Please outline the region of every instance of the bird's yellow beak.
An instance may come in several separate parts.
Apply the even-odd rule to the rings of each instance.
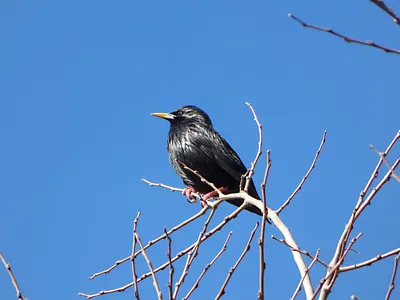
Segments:
[[[151,116],[153,116],[169,120],[172,120],[176,117],[172,114],[168,113],[152,113]]]

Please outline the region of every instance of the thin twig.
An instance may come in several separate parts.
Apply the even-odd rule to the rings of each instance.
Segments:
[[[396,276],[398,265],[399,260],[400,258],[400,254],[399,254],[395,257],[394,262],[393,270],[391,280],[389,286],[389,287],[385,300],[389,300],[392,292],[393,292],[394,288],[395,288],[395,284],[394,284]]]
[[[389,169],[391,169],[391,167],[386,158],[385,157],[384,153],[382,152],[377,151],[375,147],[372,145],[370,145],[370,148],[378,155],[379,155]],[[400,184],[400,180],[399,175],[398,177],[394,171],[392,173],[392,177],[394,177]]]
[[[154,183],[149,181],[145,179],[140,179],[144,182],[148,184],[152,187],[159,187],[170,190],[172,192],[183,192],[184,190],[185,189],[179,188],[177,188],[160,183]],[[199,199],[201,199],[201,197],[199,193],[192,192],[192,195]]]
[[[323,287],[325,282],[328,282],[332,275],[334,275],[338,270],[342,264],[345,258],[355,242],[362,236],[362,232],[360,232],[356,237],[351,240],[348,247],[340,258],[336,265],[331,268],[328,272],[326,276],[321,280],[319,285],[315,291],[313,296],[311,300],[315,299],[322,287]],[[330,290],[331,289],[334,282],[335,281],[331,281],[330,285],[327,286],[324,291],[327,294],[329,294]]]
[[[157,293],[158,299],[161,300],[163,299],[162,294],[160,289],[158,283],[155,273],[154,269],[150,260],[146,253],[143,249],[144,248],[139,236],[138,235],[135,231],[135,235],[136,239],[140,246],[142,250],[142,254],[144,257],[147,263],[153,278],[153,284]]]
[[[220,290],[215,299],[220,299],[225,293],[225,289],[231,278],[234,272],[246,254],[250,249],[250,245],[252,240],[259,225],[258,221],[251,233],[248,241],[245,248],[240,256],[236,262],[233,267],[231,267],[228,273],[227,277]]]
[[[323,134],[322,140],[318,149],[316,153],[313,161],[308,171],[292,194],[290,196],[278,210],[276,211],[278,215],[285,207],[289,205],[291,201],[294,197],[301,189],[303,185],[315,167],[317,161],[321,151],[325,143],[326,139],[327,130],[325,130]]]
[[[380,254],[370,259],[363,262],[347,266],[342,266],[344,267],[339,268],[339,272],[345,272],[350,271],[364,267],[372,265],[374,263],[391,256],[398,254],[400,254],[400,248],[398,248],[383,254]]]
[[[400,18],[394,13],[392,9],[391,9],[387,6],[386,5],[382,0],[369,0],[372,2],[382,9],[383,10],[389,15],[393,18],[393,20],[396,24],[400,25]]]
[[[207,264],[198,278],[192,287],[187,294],[183,299],[183,300],[187,300],[194,291],[199,285],[200,282],[205,275],[208,270],[216,261],[222,254],[226,249],[229,241],[232,234],[232,231],[230,231],[226,240],[222,248],[221,249],[213,259],[210,263]]]
[[[201,242],[201,240],[206,232],[209,224],[215,212],[215,207],[211,212],[208,218],[205,222],[202,230],[199,235],[198,239],[193,249],[189,252],[186,263],[183,269],[181,276],[179,280],[175,285],[175,291],[174,289],[173,299],[176,299],[181,285],[182,285],[185,279],[188,274],[190,267],[198,253]]]
[[[134,221],[133,230],[133,236],[132,253],[131,257],[132,271],[134,286],[134,294],[136,299],[138,300],[140,299],[138,287],[137,282],[137,275],[135,265],[135,255],[134,255],[136,251],[136,241],[137,224],[141,213],[142,212],[138,211],[137,215]]]
[[[314,257],[314,258],[308,267],[305,273],[302,277],[292,297],[291,296],[291,300],[294,300],[297,296],[301,289],[302,284],[306,276],[309,272],[312,267],[317,260],[318,260],[320,249],[318,249]]]
[[[270,150],[267,150],[267,166],[264,174],[264,178],[262,183],[261,185],[262,199],[265,203],[266,205],[266,186],[269,173],[270,167],[271,169],[272,163],[270,157]]]
[[[371,202],[379,190],[383,187],[385,183],[389,181],[394,170],[396,169],[400,162],[400,158],[398,158],[394,163],[393,165],[386,174],[383,178],[371,192],[365,201],[361,204],[359,208],[355,214],[355,220],[357,219],[364,210]]]
[[[311,28],[320,31],[329,33],[342,39],[346,42],[369,46],[375,48],[380,49],[388,53],[400,54],[400,50],[389,48],[379,45],[372,41],[363,41],[351,38],[347,36],[340,34],[333,30],[329,28],[325,28],[316,26],[314,25],[308,24],[296,17],[292,14],[287,15],[293,19],[300,23],[303,27],[306,27]]]
[[[165,227],[164,230],[164,231],[167,237],[168,244],[168,248],[167,255],[169,266],[169,279],[168,284],[169,296],[170,300],[173,300],[173,292],[172,285],[173,281],[174,269],[171,257],[172,249],[171,251],[172,245],[172,241],[168,234],[168,232]]]
[[[260,254],[259,255],[259,283],[258,300],[263,300],[265,296],[264,284],[265,280],[265,271],[266,267],[265,258],[265,229],[267,218],[267,207],[266,186],[270,168],[271,166],[270,152],[268,149],[267,154],[267,166],[265,172],[264,179],[261,185],[263,206],[264,209],[262,219],[260,236],[258,241]]]
[[[350,235],[352,231],[355,222],[360,215],[371,202],[377,193],[390,178],[391,174],[397,166],[400,161],[399,158],[383,178],[368,195],[367,199],[364,199],[372,185],[375,179],[378,175],[378,172],[383,162],[383,157],[386,157],[391,150],[395,144],[400,138],[400,129],[381,157],[380,158],[366,185],[362,191],[361,191],[357,202],[337,244],[335,252],[333,257],[329,265],[331,267],[335,266],[344,252]],[[327,286],[332,286],[335,281],[337,277],[339,272],[333,273],[329,273],[334,276],[329,278],[325,282],[321,292],[320,299],[326,299],[330,291]]]
[[[285,240],[276,238],[273,234],[271,237],[271,238],[285,245],[291,249],[292,251],[296,251],[308,257],[312,260],[316,258],[308,252],[304,250],[297,249],[290,246]],[[328,264],[318,258],[315,260],[322,265],[327,268],[329,267]]]
[[[17,298],[20,300],[24,300],[24,297],[23,297],[20,289],[16,279],[12,271],[10,264],[6,262],[6,261],[1,252],[0,254],[0,258],[2,261],[11,279],[12,283],[13,284],[17,294]]]
[[[251,166],[248,172],[247,172],[245,188],[243,189],[247,192],[249,187],[251,178],[254,174],[254,170],[259,159],[262,153],[262,144],[263,140],[262,135],[262,126],[258,119],[258,118],[255,111],[253,107],[250,103],[246,102],[245,103],[251,110],[253,114],[254,120],[256,123],[258,128],[259,134],[258,148],[255,159],[251,162]]]
[[[212,229],[205,234],[201,240],[201,244],[203,242],[220,230],[229,222],[238,216],[239,213],[244,210],[247,205],[245,202],[233,212],[224,218],[224,220],[222,221]],[[91,294],[79,293],[78,295],[90,299],[107,294],[110,294],[118,292],[122,292],[129,288],[133,286],[133,281],[123,286],[116,288],[108,290],[104,290],[97,292],[99,293]],[[185,249],[181,251],[171,259],[171,262],[175,262],[186,254],[194,248],[196,244],[196,242],[189,246]],[[169,266],[169,260],[167,262],[158,267],[159,268],[154,269],[154,274],[164,269]],[[151,272],[147,272],[138,279],[138,283],[143,280],[153,275]],[[235,198],[237,198],[237,193],[235,193]]]
[[[284,237],[286,242],[291,250],[293,257],[301,276],[305,276],[303,283],[303,287],[306,294],[306,299],[311,299],[314,293],[310,277],[306,272],[307,267],[304,262],[301,252],[294,250],[299,248],[292,235],[288,227],[284,224],[275,211],[269,210],[269,217],[273,222],[276,227],[277,227]]]
[[[170,235],[178,230],[183,227],[194,221],[205,214],[210,208],[209,206],[205,206],[197,213],[191,217],[185,220],[168,231],[168,235]],[[96,273],[89,277],[90,281],[91,280],[101,275],[107,274],[120,265],[131,259],[131,255],[115,262],[112,266],[102,271]],[[144,249],[145,250],[152,246],[153,245],[166,238],[167,235],[165,233],[160,236],[148,242]],[[136,252],[134,256],[137,257],[142,251],[141,249]]]

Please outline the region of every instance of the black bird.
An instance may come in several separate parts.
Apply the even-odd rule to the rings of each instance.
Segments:
[[[170,122],[170,127],[167,144],[167,148],[170,162],[185,184],[190,188],[186,190],[185,195],[190,196],[190,191],[196,191],[203,194],[212,194],[213,190],[209,185],[205,183],[195,174],[189,170],[185,169],[182,163],[188,167],[196,171],[206,179],[217,187],[223,189],[224,193],[231,193],[238,192],[242,174],[246,173],[247,169],[237,154],[221,135],[214,130],[212,123],[208,115],[202,110],[195,106],[184,106],[171,113],[154,113],[150,115],[165,119]],[[260,199],[252,179],[249,185],[248,193],[253,197]],[[255,206],[247,206],[247,210],[262,216],[262,212]],[[243,201],[241,198],[226,200],[230,203],[236,206],[240,206]]]

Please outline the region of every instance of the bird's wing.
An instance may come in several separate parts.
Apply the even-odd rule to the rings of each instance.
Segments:
[[[240,182],[242,176],[247,170],[247,169],[237,154],[227,142],[217,132],[213,132],[211,137],[199,140],[199,146],[201,150],[226,172],[239,182]]]

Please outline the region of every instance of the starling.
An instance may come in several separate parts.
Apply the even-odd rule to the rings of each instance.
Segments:
[[[184,106],[171,113],[154,113],[150,115],[165,119],[170,122],[170,128],[167,143],[167,148],[170,162],[187,187],[184,194],[190,198],[190,193],[193,191],[208,195],[206,197],[215,196],[215,192],[208,184],[204,182],[195,174],[189,170],[184,168],[184,165],[196,171],[206,179],[226,194],[231,193],[239,192],[239,187],[242,175],[246,173],[247,169],[237,154],[221,135],[214,130],[212,123],[208,115],[202,110],[195,106]],[[260,199],[255,187],[253,180],[251,179],[248,190],[249,195],[257,199]],[[232,204],[239,207],[243,202],[241,198],[226,200]],[[255,206],[249,206],[245,209],[262,216],[262,212]]]

